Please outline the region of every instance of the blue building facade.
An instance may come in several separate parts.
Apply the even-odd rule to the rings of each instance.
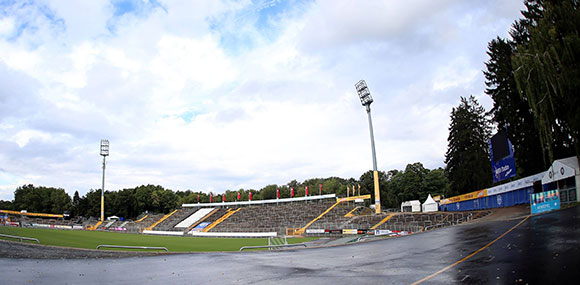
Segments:
[[[442,200],[439,207],[439,211],[463,211],[478,210],[502,207],[507,207],[522,204],[530,204],[530,197],[534,192],[534,185],[541,188],[541,181],[546,172],[542,172],[531,176],[520,179],[501,185],[477,191],[478,195],[463,195]]]

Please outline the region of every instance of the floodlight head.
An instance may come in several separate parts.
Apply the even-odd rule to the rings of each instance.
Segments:
[[[103,156],[108,156],[109,154],[109,142],[110,141],[102,139],[100,143],[100,155]]]
[[[373,101],[373,99],[367,86],[365,81],[364,80],[360,80],[359,82],[355,84],[355,87],[358,93],[362,105],[368,107]]]

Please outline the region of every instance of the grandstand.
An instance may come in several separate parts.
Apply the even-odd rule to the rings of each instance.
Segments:
[[[279,234],[285,234],[287,228],[301,228],[335,203],[336,202],[331,200],[306,203],[286,203],[278,205],[274,204],[267,204],[244,207],[224,221],[213,228],[211,232],[276,232]]]
[[[79,218],[75,220],[67,220],[51,217],[31,217],[24,215],[12,215],[22,226],[73,229],[93,229],[101,231],[120,231],[130,233],[189,236],[255,237],[295,235],[307,235],[322,236],[352,234],[373,234],[377,231],[397,231],[416,232],[456,224],[475,219],[490,212],[461,212],[447,213],[443,212],[423,213],[390,213],[374,214],[373,210],[360,203],[366,199],[370,199],[370,195],[340,198],[332,194],[285,199],[278,199],[254,201],[187,204],[167,214],[144,213],[135,220],[122,221],[118,219],[107,220],[102,223],[95,218]]]

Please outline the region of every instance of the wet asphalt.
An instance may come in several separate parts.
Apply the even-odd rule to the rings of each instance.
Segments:
[[[0,284],[161,284],[251,284],[410,284],[442,271],[421,284],[444,284],[455,283],[478,284],[543,284],[547,283],[576,284],[580,276],[580,206],[568,209],[530,217],[510,232],[484,249],[480,249],[494,241],[524,219],[523,217],[506,221],[490,221],[450,227],[408,236],[340,246],[277,251],[181,254],[113,259],[58,259],[54,260],[18,259],[0,259]],[[480,252],[461,262],[456,263],[479,249]]]

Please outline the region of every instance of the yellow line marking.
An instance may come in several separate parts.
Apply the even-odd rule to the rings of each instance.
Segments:
[[[227,211],[224,215],[202,230],[202,232],[208,232],[213,228],[230,217],[231,216],[241,210],[243,208],[239,208],[235,210],[231,210],[229,207]]]
[[[396,214],[394,213],[392,214],[391,214],[386,217],[378,223],[372,227],[371,226],[371,230],[373,230],[380,226],[381,225],[386,222],[390,219]]]
[[[412,283],[413,285],[418,284],[430,279],[435,276],[459,264],[475,255],[490,246],[497,241],[509,233],[528,219],[531,216],[528,216],[497,238],[478,250],[460,260],[442,269],[416,282]]]
[[[136,220],[136,222],[141,222],[142,221],[149,216],[148,214],[146,215],[140,219]]]
[[[338,201],[330,207],[316,218],[311,221],[306,225],[300,229],[300,233],[303,233],[305,230],[307,228],[316,221],[323,217],[325,215],[329,212],[335,207],[343,201]]]
[[[352,213],[360,207],[361,206],[358,206],[356,207],[344,216],[345,217],[350,217],[354,215]]]
[[[159,220],[153,224],[149,227],[145,228],[147,230],[151,230],[156,226],[171,216],[179,210],[177,209],[164,216]]]
[[[17,215],[35,216],[44,217],[61,218],[64,216],[61,214],[56,214],[38,213],[30,213],[28,212],[24,213],[21,211],[4,210],[0,210],[0,213],[5,213]]]

